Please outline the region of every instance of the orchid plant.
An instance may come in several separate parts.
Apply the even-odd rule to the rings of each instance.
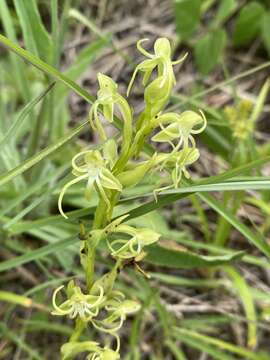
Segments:
[[[71,163],[73,179],[64,186],[60,194],[58,204],[60,213],[67,218],[62,206],[63,198],[70,186],[82,181],[86,181],[85,196],[89,200],[95,190],[99,198],[91,230],[88,234],[82,226],[80,237],[82,241],[80,256],[81,264],[85,272],[85,286],[70,281],[66,287],[63,285],[56,289],[53,295],[53,315],[69,317],[75,321],[74,331],[68,342],[61,347],[62,359],[73,359],[79,354],[87,352],[87,360],[109,360],[120,359],[120,341],[119,332],[128,316],[140,311],[140,304],[134,299],[126,299],[126,295],[114,288],[118,273],[123,270],[125,261],[133,260],[138,269],[137,261],[141,261],[147,253],[147,246],[156,243],[161,235],[149,228],[137,228],[125,223],[128,219],[128,215],[113,219],[113,211],[119,200],[123,189],[137,185],[149,172],[168,173],[169,177],[160,177],[167,182],[164,187],[153,189],[155,198],[166,189],[180,186],[182,176],[190,178],[187,168],[199,158],[200,154],[193,136],[200,133],[206,128],[206,119],[202,112],[186,111],[180,114],[163,111],[170,98],[175,81],[173,66],[183,61],[187,55],[178,60],[172,62],[170,42],[165,38],[156,39],[153,55],[141,47],[147,40],[140,40],[137,44],[138,50],[148,58],[135,67],[127,92],[128,96],[138,73],[143,73],[144,98],[145,106],[141,114],[134,120],[132,109],[125,98],[118,91],[117,85],[108,75],[98,74],[98,80],[100,89],[89,113],[89,122],[92,130],[97,132],[103,142],[99,150],[83,150],[74,156]],[[115,261],[114,267],[100,278],[95,278],[95,252],[102,240],[106,243],[109,254]],[[81,341],[82,335],[88,326],[112,337],[117,342],[114,347],[102,346],[94,341]],[[122,126],[118,138],[108,139],[104,122],[114,123],[116,108],[121,116]],[[144,146],[150,137],[154,143],[168,143],[167,152],[160,152],[158,148],[150,155],[144,153]],[[65,288],[66,299],[60,304],[59,297]],[[153,79],[155,68],[158,76]]]

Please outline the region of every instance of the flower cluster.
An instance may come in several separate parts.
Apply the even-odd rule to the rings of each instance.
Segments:
[[[115,275],[116,268],[95,282],[88,293],[84,294],[79,286],[75,285],[74,281],[70,281],[65,292],[68,299],[57,305],[58,294],[65,286],[61,286],[53,293],[53,305],[54,309],[51,314],[58,316],[68,316],[72,319],[79,320],[86,326],[90,324],[99,331],[112,335],[116,340],[117,345],[115,350],[107,348],[100,348],[98,343],[88,342],[77,343],[72,341],[62,346],[61,350],[64,359],[71,359],[81,352],[89,351],[90,353],[87,359],[119,359],[120,341],[117,333],[121,328],[127,316],[136,312],[140,309],[140,304],[132,300],[127,300],[122,292],[113,290],[113,283],[115,279]]]
[[[127,91],[128,96],[138,73],[143,73],[144,99],[145,107],[137,119],[133,119],[134,112],[126,100],[118,91],[117,84],[105,74],[98,74],[99,89],[96,100],[89,111],[89,122],[93,130],[97,132],[104,143],[100,146],[100,150],[85,150],[75,155],[72,161],[72,173],[74,177],[63,188],[60,194],[58,204],[60,213],[67,218],[62,208],[63,198],[70,186],[82,181],[86,182],[85,195],[88,200],[94,190],[98,194],[99,200],[95,213],[92,229],[89,233],[83,232],[81,237],[80,261],[85,272],[86,286],[81,288],[71,280],[66,289],[66,300],[59,304],[59,296],[65,286],[62,286],[55,290],[53,297],[54,315],[67,316],[76,320],[75,330],[69,342],[63,345],[61,351],[64,359],[71,359],[83,352],[88,352],[87,360],[110,360],[119,359],[120,343],[118,332],[121,328],[127,316],[136,313],[140,308],[140,304],[133,300],[127,299],[123,293],[115,290],[115,283],[118,273],[125,267],[125,262],[130,261],[139,270],[145,274],[137,263],[147,255],[147,246],[152,245],[159,240],[160,234],[149,228],[137,228],[126,223],[128,215],[112,219],[114,207],[118,202],[124,188],[137,185],[148,173],[164,171],[169,174],[170,180],[165,179],[165,186],[154,189],[155,199],[160,192],[172,187],[176,188],[180,186],[182,176],[189,177],[188,167],[200,157],[194,136],[202,132],[206,126],[206,119],[202,112],[186,111],[182,113],[164,112],[164,107],[168,103],[175,82],[174,67],[185,59],[186,55],[178,60],[172,62],[170,42],[165,38],[156,39],[153,55],[141,46],[148,40],[144,39],[137,43],[137,49],[148,58],[136,66]],[[95,252],[101,241],[106,242],[110,255],[115,261],[113,269],[94,282]],[[101,347],[99,343],[91,341],[79,341],[82,331],[89,325],[99,331],[113,336],[116,340],[116,349]],[[112,123],[116,120],[121,135],[113,139],[108,139],[103,121]],[[143,152],[148,140],[154,143],[166,143],[166,152],[160,152],[159,147],[151,154]],[[120,118],[116,118],[115,109]]]
[[[226,106],[224,112],[227,119],[232,130],[233,134],[234,137],[239,140],[245,140],[252,133],[254,125],[252,122],[248,121],[249,117],[250,117],[253,106],[251,102],[247,100],[242,100],[234,107],[230,106]]]

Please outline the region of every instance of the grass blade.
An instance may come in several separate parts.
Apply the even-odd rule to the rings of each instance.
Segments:
[[[29,52],[15,44],[7,38],[0,34],[0,42],[25,60],[29,62],[36,67],[48,75],[49,75],[64,83],[66,85],[72,90],[87,101],[87,102],[91,103],[94,101],[94,97],[90,95],[87,91],[78,85],[78,84],[71,80],[56,69]]]
[[[84,122],[84,123],[80,125],[74,129],[67,135],[66,135],[56,142],[56,143],[49,146],[44,149],[37,154],[28,159],[13,169],[9,171],[1,176],[0,177],[0,186],[1,186],[12,180],[15,177],[23,173],[30,168],[53,153],[68,142],[75,136],[79,133],[88,122]]]
[[[174,327],[174,332],[177,338],[179,335],[180,337],[183,335],[192,339],[195,339],[205,344],[212,345],[220,349],[231,352],[231,353],[239,355],[246,359],[256,360],[260,360],[261,359],[261,355],[249,351],[239,346],[234,345],[228,342],[202,334],[200,334],[194,331],[185,329],[175,328]]]
[[[248,339],[247,343],[248,347],[252,349],[256,346],[257,340],[257,328],[256,323],[257,319],[255,307],[252,294],[251,293],[248,285],[245,280],[233,267],[225,266],[223,269],[229,276],[233,280],[234,288],[238,293],[241,300],[246,313],[246,317],[248,321]]]
[[[32,303],[32,299],[29,298],[21,295],[16,294],[6,291],[0,291],[0,301],[3,301],[26,307],[31,307]]]
[[[181,251],[168,248],[163,246],[155,245],[147,247],[147,255],[144,261],[148,262],[155,265],[162,266],[170,268],[192,268],[211,267],[225,264],[239,259],[244,255],[243,251],[238,252],[232,255],[214,256],[205,256],[196,254],[189,251]]]
[[[41,360],[45,360],[43,357],[38,354],[36,350],[29,346],[15,333],[7,328],[7,327],[2,321],[0,324],[0,330],[4,335],[7,338],[16,344],[18,347],[23,349],[29,355],[29,359]]]
[[[10,52],[10,61],[14,70],[14,79],[20,92],[21,95],[26,102],[30,99],[30,92],[27,85],[26,77],[24,72],[23,65],[20,61],[20,59],[16,57],[16,55]],[[0,16],[4,30],[8,37],[15,43],[17,42],[16,34],[10,13],[10,11],[6,3],[6,0],[2,0],[0,3]]]
[[[55,83],[53,83],[39,95],[28,103],[21,111],[18,116],[12,124],[3,138],[0,142],[0,151],[2,147],[6,145],[6,143],[10,140],[12,136],[16,136],[15,135],[18,130],[18,129],[22,124],[24,120],[28,115],[34,107],[37,104],[43,99],[52,88],[53,87]]]
[[[270,247],[265,240],[261,234],[252,232],[247,226],[239,221],[230,211],[226,209],[213,197],[208,194],[202,194],[202,193],[198,195],[213,209],[222,216],[236,229],[246,238],[257,248],[262,252],[270,259]]]
[[[48,255],[64,249],[71,245],[72,245],[78,240],[73,237],[69,237],[69,238],[59,241],[56,243],[47,245],[40,248],[32,251],[30,252],[5,261],[0,263],[0,272],[2,272],[32,261],[36,260]]]

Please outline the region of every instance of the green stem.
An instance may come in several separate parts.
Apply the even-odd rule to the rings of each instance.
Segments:
[[[122,153],[115,165],[114,169],[114,173],[117,174],[121,172],[125,167],[127,163],[132,157],[140,152],[144,144],[144,141],[147,136],[152,130],[151,126],[149,126],[149,123],[144,124],[142,123],[141,129],[137,133],[129,150],[125,149]],[[100,198],[95,214],[94,221],[92,226],[92,230],[102,229],[111,219],[114,207],[116,205],[120,195],[120,193],[116,191],[110,191],[110,199],[111,207],[109,215],[105,216],[107,213],[107,206],[104,200]],[[91,246],[91,240],[86,240],[87,262],[85,271],[87,290],[90,291],[92,286],[94,282],[95,266],[95,256],[96,250],[95,246]],[[75,341],[78,339],[85,328],[85,324],[82,320],[78,319],[76,323],[76,326],[72,335],[69,341]],[[118,261],[115,266],[114,270],[116,271],[119,266],[121,266],[121,261]],[[148,114],[144,112],[144,118]]]
[[[76,325],[74,330],[69,340],[69,342],[74,342],[78,340],[80,338],[81,334],[85,328],[86,326],[86,325],[79,317],[76,321]]]
[[[92,249],[91,247],[89,243],[88,242],[87,251],[87,255],[86,274],[86,280],[87,290],[90,291],[94,281],[95,262],[95,257],[96,249],[93,247]]]

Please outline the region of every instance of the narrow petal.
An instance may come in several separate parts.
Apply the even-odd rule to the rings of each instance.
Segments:
[[[57,305],[56,301],[56,297],[59,292],[64,288],[64,285],[62,285],[58,287],[54,292],[52,297],[52,301],[53,307],[57,310],[52,312],[53,315],[66,315],[71,311],[69,310],[63,310]]]
[[[62,201],[65,194],[65,193],[69,187],[82,180],[87,178],[88,176],[88,174],[86,174],[72,180],[65,185],[64,186],[61,191],[58,200],[58,208],[60,213],[63,217],[67,219],[68,218],[65,214],[62,208]]]

